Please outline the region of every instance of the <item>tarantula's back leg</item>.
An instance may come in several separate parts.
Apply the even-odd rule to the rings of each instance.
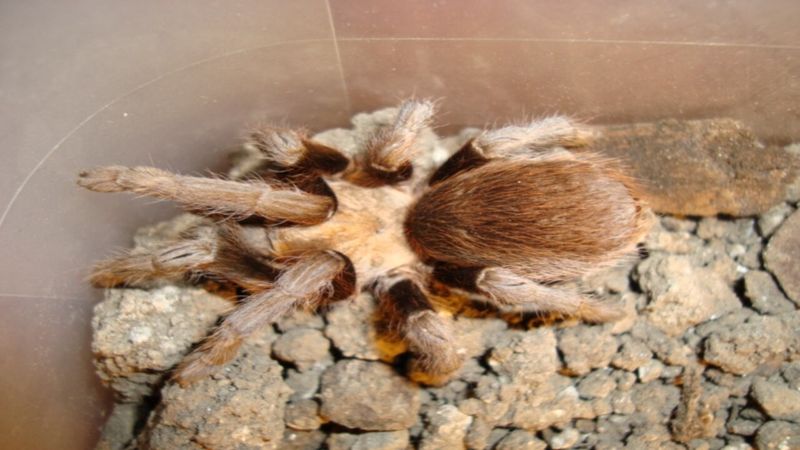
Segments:
[[[304,255],[276,278],[272,289],[255,292],[247,298],[232,312],[226,316],[214,332],[194,351],[185,358],[176,369],[174,377],[181,385],[185,385],[212,373],[219,367],[230,361],[236,354],[243,339],[267,324],[274,322],[291,310],[297,308],[315,308],[329,301],[346,298],[353,294],[355,286],[355,273],[352,265],[347,258],[337,252],[330,251]]]
[[[418,282],[412,277],[387,277],[376,282],[374,292],[379,301],[379,310],[389,333],[405,341],[413,354],[410,370],[411,378],[430,384],[438,384],[446,380],[461,367],[463,362],[456,350],[455,340],[450,323],[436,312]]]
[[[345,174],[345,178],[352,183],[367,187],[375,187],[402,182],[410,178],[413,171],[412,161],[416,155],[417,147],[416,142],[419,135],[429,123],[435,111],[434,102],[422,100],[407,100],[400,105],[398,113],[393,123],[389,126],[378,129],[368,142],[364,153],[354,161],[354,165],[349,172]]]
[[[320,223],[332,215],[335,208],[335,199],[330,196],[312,194],[287,185],[262,180],[243,182],[222,179],[179,175],[153,167],[136,167],[108,166],[85,171],[80,174],[78,184],[90,190],[98,192],[120,192],[127,191],[139,194],[177,202],[190,211],[211,216],[240,219],[256,216],[275,221],[286,221],[294,223],[308,225]]]
[[[234,223],[227,223],[214,228],[207,226],[199,226],[184,233],[182,238],[148,250],[129,251],[119,256],[102,261],[95,265],[90,276],[91,283],[98,287],[139,286],[154,280],[167,280],[174,281],[204,277],[212,280],[234,284],[247,290],[256,291],[269,288],[278,271],[271,264],[270,255],[250,242],[246,241],[242,227]]]
[[[546,151],[554,147],[573,148],[587,146],[593,135],[591,128],[575,122],[565,116],[553,116],[522,126],[509,126],[493,130],[486,131],[467,142],[454,154],[434,172],[429,181],[429,185],[434,185],[460,172],[478,167],[488,162],[492,159],[525,155],[529,156]]]
[[[444,284],[479,294],[497,307],[516,311],[556,313],[563,316],[576,317],[589,322],[606,322],[620,319],[624,314],[622,305],[581,294],[570,289],[553,284],[545,284],[520,275],[509,269],[500,267],[480,268],[467,268],[444,264],[437,264],[432,275]]]

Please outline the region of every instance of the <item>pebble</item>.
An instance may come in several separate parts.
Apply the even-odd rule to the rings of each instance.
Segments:
[[[301,371],[305,371],[315,366],[322,367],[329,366],[334,361],[330,352],[330,343],[320,330],[309,328],[299,327],[293,328],[279,336],[273,344],[272,350],[274,355],[280,360],[294,364]]]
[[[755,442],[757,450],[792,450],[800,448],[800,425],[782,421],[770,421],[761,426],[756,435]]]
[[[637,272],[640,286],[649,296],[651,300],[647,308],[647,319],[657,327],[670,336],[682,335],[689,327],[720,316],[741,307],[741,303],[724,278],[714,271],[706,267],[700,267],[695,264],[691,257],[678,255],[652,255],[637,266]]]
[[[641,383],[648,383],[661,377],[664,369],[664,364],[659,361],[660,360],[652,359],[646,363],[639,367],[637,371],[637,375]]]
[[[785,297],[773,279],[771,274],[765,271],[757,270],[752,270],[747,273],[744,278],[745,288],[745,294],[750,301],[753,309],[765,314],[776,314],[795,310],[795,305]]]
[[[514,430],[506,435],[503,439],[500,440],[494,450],[544,450],[547,448],[547,444],[543,441],[537,438],[535,434],[529,431],[523,430]]]
[[[761,408],[768,414],[770,418],[800,422],[800,392],[787,386],[782,383],[774,382],[759,378],[752,384],[751,395]]]
[[[509,331],[503,334],[501,338],[490,352],[486,362],[502,379],[515,383],[530,384],[540,383],[545,380],[559,368],[555,334],[550,328],[540,328],[535,330],[523,331]]]
[[[319,405],[314,400],[308,399],[301,399],[296,401],[287,403],[285,411],[285,424],[292,429],[309,431],[318,429],[322,425],[323,421],[319,415]]]
[[[770,237],[772,234],[789,215],[793,212],[793,208],[788,203],[781,203],[771,208],[760,216],[759,217],[757,223],[760,234],[764,237]]]
[[[320,414],[323,418],[347,427],[373,431],[389,431],[405,429],[413,425],[416,420],[420,406],[419,388],[406,378],[399,375],[389,366],[382,363],[357,360],[343,360],[328,368],[322,375],[319,398],[321,402]]]
[[[559,450],[572,448],[577,443],[580,438],[580,434],[575,428],[567,428],[562,431],[551,436],[548,443],[552,449]]]
[[[800,264],[797,263],[800,259],[800,211],[796,211],[779,227],[768,243],[764,252],[764,260],[766,268],[774,274],[787,296],[800,307]]]
[[[559,337],[558,348],[563,356],[565,365],[571,372],[577,375],[585,375],[595,368],[607,367],[616,353],[618,346],[617,340],[605,326],[578,326],[563,330]]]
[[[709,334],[708,338],[703,343],[704,359],[709,363],[731,373],[742,375],[752,372],[762,366],[769,364],[776,366],[783,360],[786,351],[792,339],[791,332],[777,316],[750,316],[743,320],[728,324],[722,325]]]
[[[617,353],[613,358],[611,362],[612,366],[629,371],[634,371],[642,366],[651,360],[653,355],[647,346],[643,342],[632,339],[628,336],[622,336],[623,343]]]
[[[357,434],[339,433],[334,433],[330,435],[326,442],[328,450],[406,450],[409,446],[409,433],[405,430],[382,432],[373,432]]]
[[[453,449],[466,447],[464,444],[467,431],[472,421],[472,417],[459,411],[457,407],[453,405],[443,405],[428,416],[428,424],[423,433],[421,443],[419,447],[422,450]]]
[[[577,388],[581,397],[586,399],[605,398],[616,388],[616,382],[612,377],[609,369],[597,369],[582,378],[578,381]]]

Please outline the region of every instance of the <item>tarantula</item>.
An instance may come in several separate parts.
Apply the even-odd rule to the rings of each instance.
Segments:
[[[577,293],[559,283],[611,265],[633,252],[649,224],[636,182],[625,174],[619,163],[586,150],[593,131],[564,117],[551,117],[522,126],[512,126],[481,132],[427,177],[413,176],[418,136],[432,118],[435,106],[429,101],[408,100],[400,105],[394,122],[377,130],[361,151],[351,158],[310,138],[306,131],[263,126],[250,134],[247,145],[259,151],[262,164],[255,175],[242,181],[179,175],[151,167],[101,167],[82,172],[77,183],[96,192],[128,192],[175,201],[191,212],[216,219],[214,233],[195,233],[146,254],[128,254],[97,264],[90,280],[101,287],[137,284],[145,280],[203,275],[235,285],[247,296],[177,368],[174,376],[182,385],[206,376],[234,357],[243,339],[261,327],[275,321],[294,308],[315,308],[350,297],[365,289],[374,295],[390,331],[406,341],[412,355],[410,372],[445,378],[461,367],[449,321],[435,310],[427,294],[432,279],[502,308],[557,312],[591,321],[607,321],[620,317],[619,306]]]

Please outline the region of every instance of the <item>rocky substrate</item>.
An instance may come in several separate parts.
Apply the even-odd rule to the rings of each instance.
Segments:
[[[800,449],[800,219],[796,173],[798,148],[769,147],[770,162],[749,167],[732,161],[764,147],[730,121],[671,122],[664,126],[633,126],[627,135],[614,128],[612,135],[646,146],[671,145],[665,134],[647,141],[654,132],[672,133],[684,142],[672,154],[688,153],[719,169],[704,187],[700,168],[689,186],[674,177],[676,198],[690,198],[685,189],[716,190],[701,203],[685,203],[689,211],[679,211],[680,202],[668,201],[670,178],[662,175],[652,196],[663,196],[664,212],[683,215],[661,215],[644,246],[643,257],[579,281],[580,289],[625,305],[627,315],[615,324],[589,325],[570,320],[548,321],[530,314],[502,314],[477,304],[444,307],[441,314],[452,315],[465,365],[457,377],[441,387],[428,387],[412,383],[403,373],[403,348],[394,348],[375,333],[374,300],[366,293],[316,315],[298,311],[248,340],[234,361],[214,375],[185,388],[168,381],[166,374],[232,306],[231,301],[193,286],[155,285],[147,289],[112,289],[95,309],[93,350],[100,378],[116,393],[118,401],[99,444],[99,449],[264,449],[545,449],[591,448],[606,449]],[[354,117],[354,130],[330,130],[318,138],[350,150],[374,127],[391,119],[393,109]],[[142,248],[175,235],[199,219],[188,215],[140,230],[134,241]],[[440,140],[428,132],[429,167],[447,157],[472,131]],[[705,151],[709,141],[726,132],[737,136],[728,152]],[[769,170],[782,175],[760,193],[751,180],[763,180]],[[738,180],[742,193],[720,192],[729,186],[716,180],[722,175]],[[248,164],[246,155],[238,160],[234,175]],[[718,216],[742,211],[749,217]]]

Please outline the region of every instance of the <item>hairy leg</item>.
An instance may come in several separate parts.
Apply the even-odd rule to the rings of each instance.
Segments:
[[[330,174],[337,173],[345,169],[349,164],[349,159],[337,150],[310,139],[306,131],[268,126],[264,126],[250,133],[249,138],[245,145],[251,146],[260,151],[264,158],[268,169],[276,169],[280,171],[292,170],[291,171]]]
[[[352,269],[347,259],[335,252],[321,252],[304,256],[280,274],[275,281],[272,289],[254,293],[243,301],[241,305],[228,315],[211,335],[193,352],[186,357],[176,369],[174,377],[180,384],[185,385],[212,373],[219,367],[230,361],[236,354],[244,338],[266,325],[274,322],[288,312],[296,308],[314,308],[329,300],[348,296],[353,292],[342,292],[337,284],[342,275]]]
[[[473,144],[483,155],[490,158],[529,154],[533,150],[540,150],[555,147],[573,148],[587,145],[591,140],[593,133],[590,127],[577,123],[564,116],[555,116],[533,121],[526,125],[518,126],[509,126],[493,130],[486,131],[474,139]]]
[[[406,341],[415,358],[411,361],[410,375],[419,381],[438,383],[447,379],[461,367],[463,360],[457,353],[451,324],[435,311],[418,283],[411,278],[388,278],[377,282],[374,290],[379,302],[379,308],[389,332]]]
[[[616,320],[622,317],[623,313],[622,306],[588,296],[582,295],[571,290],[553,285],[546,285],[516,274],[508,269],[496,267],[484,269],[477,273],[475,284],[477,290],[486,295],[489,300],[500,307],[533,311],[553,312],[568,316],[577,317],[590,322],[604,322]]]
[[[389,126],[381,128],[371,137],[363,154],[357,161],[351,172],[345,175],[348,181],[364,186],[373,187],[400,182],[410,178],[413,169],[412,163],[417,151],[416,141],[421,131],[428,125],[435,109],[434,102],[409,100],[401,104],[395,121]]]
[[[93,285],[99,287],[142,286],[154,280],[165,280],[176,281],[201,275],[217,281],[230,282],[247,290],[256,291],[271,287],[271,282],[277,274],[277,269],[273,267],[271,256],[263,246],[245,238],[244,228],[234,223],[226,223],[214,228],[207,226],[201,226],[185,232],[181,238],[147,250],[127,251],[120,255],[97,263],[93,268],[89,279]],[[265,229],[255,229],[264,233]],[[263,239],[266,243],[266,235]]]
[[[88,170],[81,173],[77,184],[90,190],[98,192],[120,192],[127,191],[139,194],[177,202],[192,212],[241,219],[256,216],[277,221],[288,221],[300,224],[317,224],[327,219],[333,213],[335,200],[327,196],[311,194],[291,187],[263,181],[240,182],[214,178],[183,176],[152,167],[134,167],[110,166]]]
[[[574,122],[564,116],[553,116],[522,126],[509,126],[484,132],[466,143],[434,172],[429,181],[429,185],[434,185],[461,172],[479,167],[495,158],[525,156],[529,159],[534,158],[571,157],[568,153],[555,151],[554,147],[574,148],[587,145],[593,135],[591,128]]]
[[[212,233],[200,233],[195,236],[173,242],[147,252],[127,252],[119,256],[99,262],[93,268],[89,279],[93,285],[99,287],[134,286],[158,279],[173,280],[180,280],[193,271],[206,271],[214,263],[217,246],[217,241]]]

